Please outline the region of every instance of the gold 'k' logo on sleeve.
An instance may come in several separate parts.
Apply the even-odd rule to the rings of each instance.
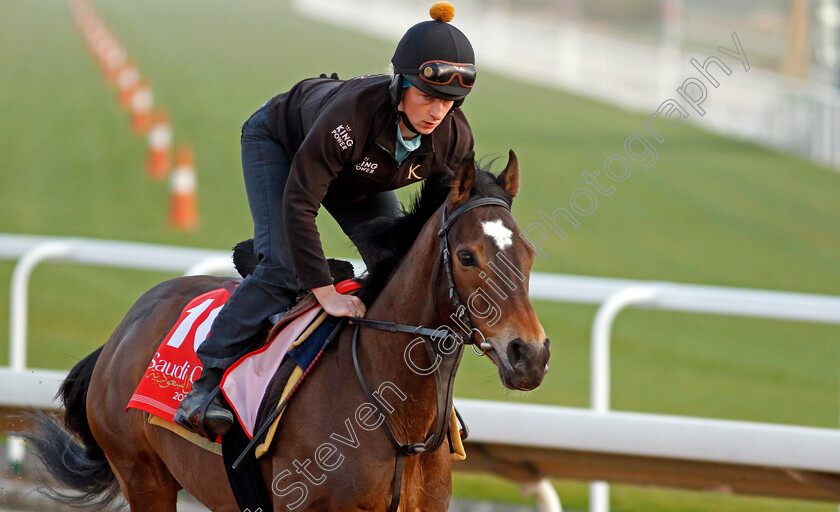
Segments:
[[[419,168],[422,164],[417,164],[415,165],[410,165],[408,174],[406,179],[416,179],[418,180],[423,179],[414,172],[414,171]]]

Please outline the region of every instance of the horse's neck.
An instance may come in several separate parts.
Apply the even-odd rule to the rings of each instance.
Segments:
[[[437,230],[436,223],[430,221],[423,229],[415,242],[375,300],[366,317],[416,325],[429,325],[439,320],[437,306],[438,280],[440,269],[439,239],[435,234]]]
[[[406,348],[416,336],[366,329],[363,333],[362,352],[366,352],[364,370],[372,376],[369,384],[372,389],[386,382],[393,384],[408,398],[390,402],[396,409],[387,419],[402,442],[418,442],[424,439],[434,421],[436,407],[435,400],[436,392],[434,375],[422,375],[411,369],[406,360]],[[436,233],[439,228],[432,220],[424,228],[416,241],[366,314],[368,318],[436,328],[442,325],[437,306],[437,296],[439,289],[440,267],[439,240]],[[411,359],[422,367],[432,366],[423,347],[417,346],[410,354]]]

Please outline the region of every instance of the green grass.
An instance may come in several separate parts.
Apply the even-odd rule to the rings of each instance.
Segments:
[[[148,181],[143,174],[145,142],[130,133],[128,121],[75,30],[64,1],[5,0],[0,7],[0,232],[97,237],[224,249],[249,236],[251,226],[240,174],[238,139],[240,125],[260,104],[301,78],[336,71],[343,77],[383,71],[395,45],[298,17],[280,2],[165,1],[99,0],[94,5],[152,83],[157,103],[170,109],[176,144],[192,144],[196,157],[201,225],[194,234],[167,229],[167,185]],[[840,174],[797,158],[686,126],[664,131],[657,164],[649,170],[636,169],[575,228],[566,227],[567,240],[551,234],[542,248],[549,258],[537,261],[534,270],[831,294],[840,294],[840,211],[837,207]],[[619,316],[613,339],[613,404],[616,409],[833,427],[838,425],[839,328],[834,326],[631,309]],[[585,184],[580,172],[601,169],[606,156],[622,151],[625,138],[641,128],[649,113],[632,113],[556,91],[522,84],[482,70],[481,80],[464,107],[475,132],[478,155],[503,155],[514,147],[522,165],[522,189],[513,210],[521,226],[541,221],[538,213],[569,207],[570,194]],[[35,271],[31,295],[29,360],[33,366],[66,369],[103,342],[135,299],[167,274],[48,264]],[[553,346],[552,370],[541,388],[527,395],[505,391],[487,359],[465,356],[455,392],[462,397],[587,406],[589,335],[594,307],[540,302],[535,305]],[[829,511],[835,506],[616,486],[613,496],[614,510]],[[519,501],[515,485],[458,475],[456,494]],[[338,256],[354,255],[334,223],[325,216],[319,220],[327,253]],[[584,484],[558,482],[566,506],[579,509],[587,506]],[[0,286],[8,289],[12,263],[0,262]],[[8,311],[8,294],[0,294],[0,310]],[[0,332],[8,331],[7,315],[0,315]],[[740,67],[720,87],[744,75]],[[0,364],[7,364],[6,350],[0,350]]]

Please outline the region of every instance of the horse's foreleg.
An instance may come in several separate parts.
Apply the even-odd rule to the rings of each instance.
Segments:
[[[406,464],[406,469],[403,479],[403,498],[400,504],[399,512],[446,512],[449,508],[451,493],[451,465],[448,446],[445,442],[437,451],[417,456],[414,460],[409,460]]]

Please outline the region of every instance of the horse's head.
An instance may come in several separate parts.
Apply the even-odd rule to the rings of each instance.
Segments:
[[[535,252],[532,246],[520,236],[520,231],[509,209],[503,204],[490,203],[464,211],[449,228],[447,236],[451,259],[452,276],[457,296],[466,308],[466,315],[475,330],[473,337],[497,366],[502,383],[510,389],[529,390],[536,388],[542,381],[549,367],[550,344],[533,308],[528,295],[530,270],[534,260]],[[449,216],[465,205],[471,204],[481,197],[496,197],[502,199],[509,205],[519,189],[519,167],[515,154],[511,150],[507,166],[498,177],[477,168],[471,157],[456,169],[445,207]],[[446,295],[437,303],[450,303],[448,279],[443,278],[441,293]]]

